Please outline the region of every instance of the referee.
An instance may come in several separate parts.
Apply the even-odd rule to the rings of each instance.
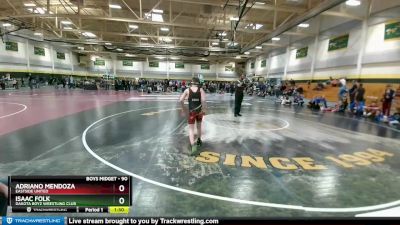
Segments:
[[[244,75],[241,75],[239,80],[236,82],[235,95],[235,102],[234,115],[235,117],[239,116],[243,116],[240,113],[241,109],[241,105],[243,100],[244,94],[245,85],[244,80]]]

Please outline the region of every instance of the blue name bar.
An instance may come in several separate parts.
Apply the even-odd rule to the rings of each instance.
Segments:
[[[64,217],[3,217],[2,220],[2,225],[50,225],[64,225]]]

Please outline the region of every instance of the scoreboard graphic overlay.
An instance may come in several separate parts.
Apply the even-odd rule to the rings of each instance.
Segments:
[[[9,176],[9,205],[13,212],[52,213],[124,213],[129,213],[129,208],[132,204],[131,187],[131,176]]]

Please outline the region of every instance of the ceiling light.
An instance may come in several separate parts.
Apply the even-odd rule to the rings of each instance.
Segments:
[[[109,7],[113,9],[121,9],[122,7],[120,5],[114,4],[109,4]]]
[[[45,9],[43,8],[38,7],[40,8],[36,8],[35,12],[39,13],[40,14],[45,14]]]
[[[155,57],[158,59],[164,59],[166,57],[160,56]]]
[[[138,29],[138,25],[132,24],[131,25],[130,23],[129,28],[134,29]]]
[[[155,13],[158,13],[162,14],[163,12],[163,10],[157,9],[156,9],[151,10]]]
[[[164,20],[162,14],[154,13],[150,13],[152,14],[147,14],[146,17],[147,19],[151,18],[152,21],[159,22],[164,22]]]
[[[228,43],[228,46],[237,46],[239,44],[236,42],[232,42]]]
[[[217,42],[213,42],[212,45],[215,46],[220,44]]]
[[[67,25],[71,25],[73,23],[70,21],[61,21],[61,24]]]
[[[136,55],[129,54],[124,55],[127,57],[134,57]]]
[[[4,22],[3,27],[8,27],[13,26],[9,23],[5,23]]]
[[[172,39],[168,37],[163,37],[165,38],[161,38],[161,41],[168,42],[172,42]]]
[[[179,60],[181,58],[177,57],[171,57],[172,60]]]
[[[224,37],[223,41],[229,41],[229,39],[225,38]]]
[[[116,51],[123,51],[123,49],[119,48],[117,48]]]
[[[261,28],[262,27],[264,26],[261,24],[256,24],[254,28],[253,29],[257,30]]]
[[[255,4],[261,5],[265,5],[267,3],[263,2],[257,2],[259,1],[255,2]]]
[[[358,0],[348,0],[347,2],[346,0],[346,5],[351,6],[358,6],[362,3]]]
[[[112,43],[106,42],[105,45],[109,45],[108,46],[112,45]]]
[[[230,20],[233,21],[239,21],[239,17],[230,17]]]
[[[46,9],[44,8],[34,8],[36,9],[32,8],[28,8],[27,10],[30,12],[38,14],[45,14]],[[50,10],[50,14],[54,14],[51,12]]]
[[[70,27],[64,27],[64,30],[72,30],[74,28]]]
[[[281,40],[280,39],[279,37],[274,37],[270,40],[277,41]]]
[[[298,27],[307,28],[309,27],[309,24],[307,23],[302,23],[298,25]]]
[[[92,38],[96,37],[96,35],[91,32],[83,32],[82,35],[87,37]]]
[[[168,32],[169,30],[169,28],[165,27],[161,27],[160,30],[163,31]]]
[[[250,29],[257,30],[261,28],[262,26],[263,28],[263,24],[257,24],[249,23],[251,24],[247,24],[245,27],[245,29]]]
[[[141,37],[140,39],[144,41],[148,41],[148,38],[146,37]]]
[[[223,37],[227,36],[227,33],[225,32],[221,32],[223,33],[218,33],[218,35]]]
[[[84,50],[84,47],[78,46],[80,47],[76,47],[80,50]]]
[[[35,32],[34,35],[37,36],[42,36],[43,34],[39,32]]]
[[[254,48],[258,49],[262,49],[262,46],[257,46]]]
[[[249,55],[251,53],[249,52],[244,52],[245,55]]]
[[[234,58],[239,59],[241,58],[241,57],[239,55]]]
[[[34,7],[37,5],[33,3],[24,3],[24,6],[29,7]]]

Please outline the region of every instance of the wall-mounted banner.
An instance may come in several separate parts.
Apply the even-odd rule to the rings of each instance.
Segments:
[[[184,63],[180,62],[175,62],[175,68],[178,69],[184,69]]]
[[[303,58],[307,57],[308,53],[308,47],[304,47],[304,48],[297,49],[296,54],[296,59]]]
[[[36,47],[35,45],[34,50],[34,55],[46,56],[45,55],[45,49],[41,47]]]
[[[340,49],[347,48],[349,39],[349,34],[345,34],[347,35],[340,36],[329,40],[329,42],[328,51],[332,51]]]
[[[234,67],[232,65],[228,65],[226,66],[225,67],[225,71],[230,72],[234,72]]]
[[[97,66],[105,66],[105,60],[97,59],[94,61],[94,65]]]
[[[14,51],[18,52],[18,43],[16,42],[7,41],[6,43],[5,41],[5,49],[8,51]]]
[[[384,38],[385,40],[394,39],[400,39],[400,21],[392,23],[385,24],[385,34]]]
[[[254,69],[255,67],[255,63],[253,62],[251,62],[251,69]]]
[[[159,65],[159,62],[149,62],[149,67],[157,67],[158,69]]]
[[[201,70],[210,70],[210,65],[208,64],[201,64]]]
[[[265,59],[261,61],[261,67],[266,67],[266,63],[267,65],[266,60],[267,59]]]
[[[129,60],[123,60],[122,63],[123,66],[128,67],[132,67],[133,65],[133,61]]]
[[[57,52],[56,55],[57,55],[57,59],[60,59],[65,60],[65,53]]]

